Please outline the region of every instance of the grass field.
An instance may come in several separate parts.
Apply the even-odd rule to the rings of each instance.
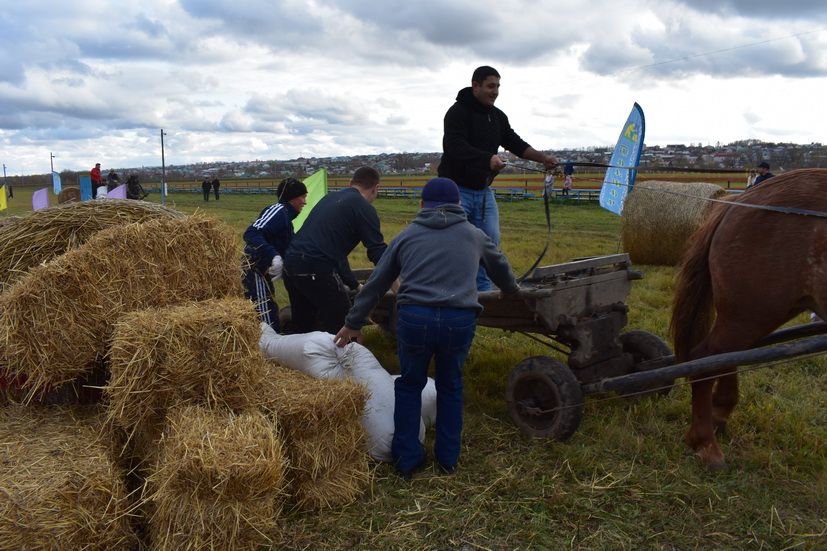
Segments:
[[[681,442],[689,417],[689,388],[681,384],[667,397],[638,399],[587,399],[583,424],[569,442],[562,443],[524,438],[511,422],[504,401],[505,382],[512,365],[528,356],[551,352],[523,336],[481,327],[465,368],[466,417],[461,462],[456,475],[439,476],[430,468],[409,483],[397,478],[388,465],[377,465],[371,489],[355,505],[317,515],[287,514],[276,537],[279,549],[499,549],[827,549],[827,363],[822,359],[798,361],[745,373],[741,379],[741,401],[721,442],[731,468],[715,474],[700,466]],[[544,263],[565,262],[576,257],[619,252],[619,219],[593,205],[554,205],[552,245]],[[542,248],[546,230],[540,202],[501,203],[502,246],[518,274],[528,268]],[[674,275],[673,268],[637,266],[646,276],[633,284],[628,329],[646,329],[666,339]],[[186,212],[198,212],[224,220],[239,236],[272,197],[228,195],[205,204],[197,194],[171,195],[168,204]],[[390,239],[415,216],[418,204],[413,200],[381,199],[376,202],[386,238]],[[398,371],[393,341],[375,328],[366,329],[366,344],[391,372]],[[19,189],[5,214],[23,214],[31,208],[25,189]],[[353,267],[370,267],[361,248],[351,255]]]

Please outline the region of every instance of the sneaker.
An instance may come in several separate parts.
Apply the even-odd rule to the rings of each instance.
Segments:
[[[439,470],[442,474],[449,475],[454,474],[457,468],[456,464],[448,466],[442,464],[438,462],[437,461],[437,466]]]
[[[399,477],[407,481],[411,481],[415,474],[423,469],[427,461],[427,455],[423,454],[421,461],[415,466],[409,470],[404,470],[396,469],[396,472]]]

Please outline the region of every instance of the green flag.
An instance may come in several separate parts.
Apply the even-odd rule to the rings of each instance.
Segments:
[[[320,199],[326,195],[328,190],[327,177],[327,173],[326,169],[321,169],[303,180],[308,191],[306,204],[299,215],[293,221],[294,231],[298,231],[308,216],[311,210]]]

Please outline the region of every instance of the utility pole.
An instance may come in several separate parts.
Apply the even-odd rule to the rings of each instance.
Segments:
[[[53,160],[55,157],[51,151],[50,154],[50,178],[52,177],[52,173],[54,172],[53,164]]]
[[[165,164],[164,145],[164,137],[165,133],[162,128],[160,132],[161,144],[162,164],[162,168],[161,195],[161,204],[165,206],[166,194]]]

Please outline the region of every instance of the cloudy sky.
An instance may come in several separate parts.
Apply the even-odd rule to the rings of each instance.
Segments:
[[[635,100],[646,112],[646,144],[729,142],[748,138],[801,143],[824,142],[827,125],[827,2],[820,0],[621,0],[606,1],[482,0],[118,0],[2,0],[0,44],[0,156],[9,174],[47,173],[52,152],[56,170],[87,170],[97,161],[104,167],[160,166],[160,130],[164,128],[166,165],[219,160],[283,159],[392,152],[441,150],[442,117],[477,65],[494,65],[503,76],[498,106],[506,112],[518,133],[538,150],[613,145]]]

